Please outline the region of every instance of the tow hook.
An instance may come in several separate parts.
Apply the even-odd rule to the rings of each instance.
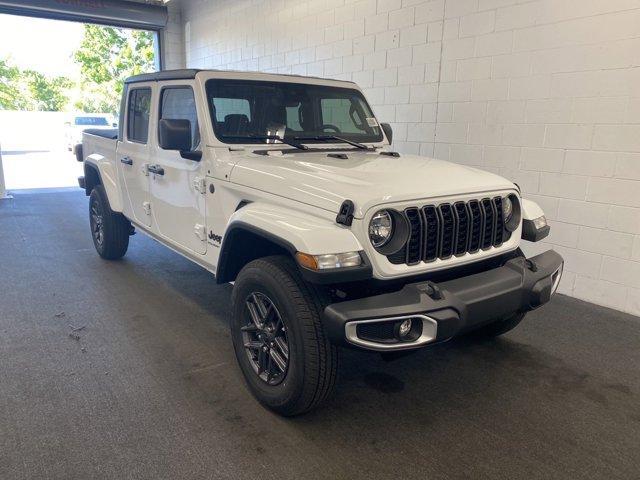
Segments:
[[[419,285],[418,289],[422,292],[426,294],[434,300],[439,300],[443,298],[442,292],[438,286],[434,283],[429,281],[423,284]]]

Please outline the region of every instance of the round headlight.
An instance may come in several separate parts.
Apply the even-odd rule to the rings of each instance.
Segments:
[[[507,231],[514,232],[520,226],[521,220],[521,207],[519,199],[515,194],[511,194],[504,198],[503,197],[502,207],[503,223]]]
[[[503,199],[502,205],[502,209],[503,219],[505,223],[508,223],[511,218],[513,214],[513,203],[511,200],[509,196],[508,196]]]
[[[388,243],[392,236],[393,232],[393,220],[389,212],[385,210],[382,210],[375,213],[370,222],[369,227],[369,235],[371,243],[375,248],[379,248]]]

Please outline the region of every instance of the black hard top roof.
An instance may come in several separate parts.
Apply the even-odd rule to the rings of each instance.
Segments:
[[[167,70],[153,73],[143,74],[132,76],[126,79],[124,83],[133,83],[154,81],[173,80],[194,79],[197,73],[202,70],[196,69],[179,69],[175,70]]]
[[[231,70],[199,69],[177,69],[175,70],[166,70],[158,72],[131,76],[125,80],[125,84],[156,81],[177,80],[194,79],[197,73],[202,71],[217,72],[231,72]],[[292,77],[313,78],[323,80],[333,80],[319,77],[284,74],[270,74],[285,77]],[[265,73],[263,72],[235,72],[238,73]],[[341,82],[348,83],[354,83],[352,82],[341,80]]]

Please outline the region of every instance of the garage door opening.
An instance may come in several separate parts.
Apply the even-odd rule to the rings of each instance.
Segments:
[[[75,160],[72,149],[81,139],[82,130],[89,128],[112,128],[117,127],[120,97],[123,79],[131,75],[159,70],[157,35],[154,31],[6,14],[0,14],[0,141],[1,161],[7,191],[77,186],[77,177],[82,175],[82,165]]]

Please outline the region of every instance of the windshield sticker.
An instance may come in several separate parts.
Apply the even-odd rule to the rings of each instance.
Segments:
[[[376,118],[371,117],[367,117],[366,120],[369,127],[377,127],[378,125]]]

